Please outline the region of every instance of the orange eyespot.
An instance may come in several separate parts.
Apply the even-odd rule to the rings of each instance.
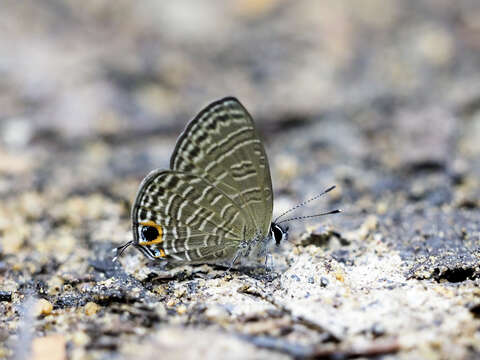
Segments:
[[[162,258],[166,257],[166,254],[164,250],[160,248],[156,247],[153,248],[153,249],[149,247],[149,249],[151,252],[154,258]]]
[[[161,225],[159,225],[152,221],[146,221],[139,224],[143,226],[141,230],[141,238],[139,241],[139,245],[150,245],[160,243],[163,241],[163,230]]]

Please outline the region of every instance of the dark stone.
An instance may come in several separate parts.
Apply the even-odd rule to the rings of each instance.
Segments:
[[[12,301],[12,292],[8,291],[0,291],[0,301],[3,301],[8,302]]]
[[[470,307],[470,311],[473,315],[475,318],[479,319],[480,317],[480,303],[478,303]]]
[[[375,337],[379,337],[384,335],[385,333],[385,329],[382,324],[376,323],[372,326],[371,331],[373,336]]]

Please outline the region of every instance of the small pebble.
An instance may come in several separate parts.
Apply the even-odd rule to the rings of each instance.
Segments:
[[[63,360],[67,359],[66,350],[66,341],[63,335],[57,334],[53,334],[48,336],[35,338],[32,343],[32,359],[37,360]]]
[[[379,202],[377,205],[376,210],[379,215],[383,215],[387,213],[388,209],[388,204],[385,202]]]
[[[53,305],[48,301],[44,299],[38,299],[34,307],[34,314],[35,316],[48,315],[52,312],[53,308]]]
[[[85,306],[84,308],[85,312],[86,315],[90,316],[95,314],[100,310],[100,306],[97,304],[93,302],[88,302]]]
[[[90,341],[90,337],[83,331],[78,331],[73,334],[71,339],[74,345],[79,346],[83,346],[87,345]]]
[[[205,310],[205,315],[208,320],[217,322],[221,323],[229,321],[230,315],[226,308],[225,307],[218,305],[213,305],[209,307],[208,307],[206,311]]]
[[[342,273],[340,272],[336,272],[335,275],[336,279],[341,282],[344,282],[344,277]]]
[[[175,299],[172,299],[168,300],[168,301],[166,305],[168,305],[166,306],[170,308],[176,305],[178,301]]]
[[[178,314],[181,315],[185,314],[187,311],[187,307],[183,304],[182,304],[178,306],[177,309],[176,308]]]
[[[186,294],[186,290],[183,286],[182,288],[179,288],[174,291],[174,295],[176,298],[180,298],[184,296]]]
[[[320,282],[322,287],[327,287],[329,283],[329,280],[325,277],[321,277]]]
[[[315,282],[313,277],[310,277],[309,276],[308,281],[310,284],[314,284],[314,282]]]

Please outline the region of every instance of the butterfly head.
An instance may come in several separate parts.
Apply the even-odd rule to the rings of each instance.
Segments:
[[[271,223],[270,232],[271,236],[277,246],[279,246],[282,241],[284,241],[288,240],[288,234],[289,226],[287,225],[281,225],[274,222]]]
[[[288,233],[289,227],[284,223],[296,220],[300,220],[328,215],[343,212],[339,209],[337,209],[322,213],[311,215],[303,216],[299,216],[286,219],[279,221],[283,216],[305,205],[329,192],[335,188],[335,186],[331,186],[325,190],[314,197],[307,200],[289,209],[276,218],[271,224],[270,229],[270,234],[272,239],[274,239],[277,246],[283,241],[288,240]]]

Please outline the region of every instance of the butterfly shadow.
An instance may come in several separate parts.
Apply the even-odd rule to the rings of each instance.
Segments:
[[[270,282],[278,278],[281,274],[263,265],[239,265],[231,266],[227,264],[180,264],[152,261],[147,263],[148,268],[152,271],[148,277],[149,281],[157,282],[161,282],[174,280],[181,281],[189,280],[197,278],[208,279],[213,279],[224,278],[229,281],[235,277],[247,276],[259,281]]]

